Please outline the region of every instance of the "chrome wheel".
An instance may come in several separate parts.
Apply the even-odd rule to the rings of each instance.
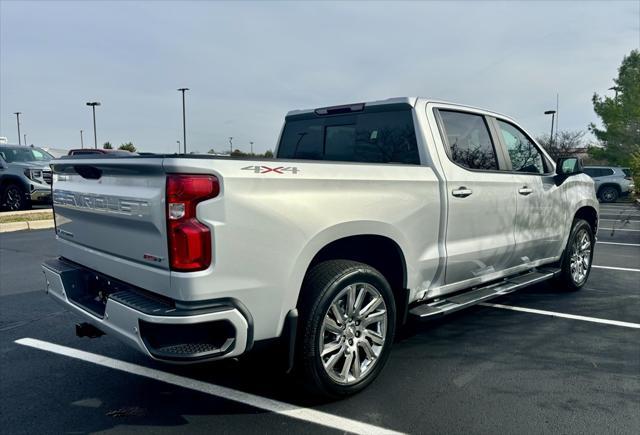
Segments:
[[[344,385],[350,385],[356,383],[367,376],[378,360],[385,344],[388,314],[386,305],[383,297],[379,290],[367,283],[354,283],[341,290],[332,302],[324,317],[319,339],[320,356],[325,371],[334,382]]]
[[[576,235],[572,246],[570,260],[570,270],[573,281],[577,284],[581,284],[586,278],[589,271],[591,259],[591,239],[588,233],[585,229],[581,229]]]
[[[5,205],[8,210],[14,211],[21,210],[23,202],[22,193],[20,189],[14,186],[9,186],[5,193]]]

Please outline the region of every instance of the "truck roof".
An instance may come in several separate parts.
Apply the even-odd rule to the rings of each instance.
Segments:
[[[313,113],[321,110],[360,105],[369,106],[377,106],[401,104],[408,104],[413,107],[417,104],[418,101],[428,103],[435,103],[451,105],[463,108],[478,110],[509,119],[512,119],[510,117],[501,113],[486,109],[443,100],[420,97],[395,97],[391,98],[355,103],[318,108],[306,109],[298,109],[289,111],[286,115],[286,117]]]

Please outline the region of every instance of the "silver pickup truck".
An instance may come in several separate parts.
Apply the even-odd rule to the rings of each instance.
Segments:
[[[589,276],[598,222],[598,206],[592,179],[583,173],[578,159],[561,159],[555,164],[524,129],[509,117],[486,110],[420,98],[397,98],[382,101],[289,112],[281,133],[275,159],[263,160],[177,155],[121,157],[68,156],[52,162],[57,244],[61,257],[43,264],[47,292],[84,319],[77,329],[79,335],[113,334],[152,358],[171,363],[191,363],[239,356],[267,343],[279,349],[269,354],[297,373],[312,391],[330,397],[343,397],[365,388],[381,371],[389,355],[397,328],[409,320],[423,320],[440,316],[545,280],[554,279],[558,290],[578,290]]]

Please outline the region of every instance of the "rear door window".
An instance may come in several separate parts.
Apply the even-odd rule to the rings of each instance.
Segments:
[[[457,164],[466,168],[477,170],[497,170],[498,166],[495,148],[490,135],[484,116],[475,114],[455,111],[439,110],[440,115],[444,129],[444,133],[447,139],[449,150],[449,156]]]
[[[353,113],[330,116],[313,116],[309,119],[299,119],[295,116],[286,121],[278,149],[278,158],[289,159],[305,159],[350,162],[420,164],[411,108],[407,109],[383,111]]]

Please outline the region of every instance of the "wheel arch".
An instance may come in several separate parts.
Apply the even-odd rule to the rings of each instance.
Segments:
[[[598,212],[594,207],[590,206],[583,206],[578,209],[574,215],[574,219],[583,219],[589,223],[594,235],[596,234],[598,227]]]
[[[604,182],[606,183],[602,183],[598,188],[598,192],[597,193],[599,197],[601,191],[605,188],[608,187],[612,187],[618,191],[618,194],[620,194],[622,190],[619,184],[611,182]]]
[[[0,177],[0,189],[9,184],[16,184],[20,186],[24,190],[28,192],[28,184],[19,176],[12,174],[5,174]]]
[[[298,307],[304,293],[302,285],[305,276],[312,267],[321,262],[332,259],[341,259],[361,262],[376,268],[387,280],[391,286],[396,304],[397,318],[402,324],[406,319],[406,309],[408,305],[407,277],[408,273],[402,238],[399,234],[395,234],[393,228],[382,223],[363,222],[359,223],[351,223],[325,230],[316,236],[308,245],[307,251],[300,261],[296,269],[303,272],[298,276],[293,278],[297,284],[298,292],[294,307]],[[356,228],[360,228],[360,233],[352,230]]]

